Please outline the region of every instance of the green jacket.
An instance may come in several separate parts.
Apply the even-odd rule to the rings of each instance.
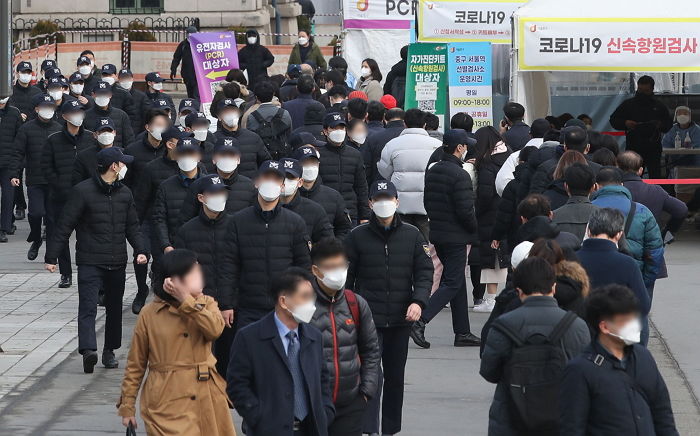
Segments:
[[[301,64],[307,61],[311,61],[319,68],[326,68],[327,64],[325,59],[322,54],[320,49],[314,42],[310,42],[311,47],[307,55],[307,58],[303,60],[301,59],[300,48],[299,43],[295,44],[290,55],[288,64]]]

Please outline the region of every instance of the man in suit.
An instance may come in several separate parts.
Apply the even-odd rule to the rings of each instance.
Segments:
[[[309,324],[315,311],[315,292],[311,283],[312,277],[307,270],[295,267],[287,270],[273,279],[270,286],[270,292],[275,304],[274,311],[239,331],[233,342],[227,376],[227,391],[236,409],[243,418],[246,434],[250,436],[328,436],[328,423],[333,420],[335,411],[331,398],[329,372],[324,360],[322,334],[317,328]]]

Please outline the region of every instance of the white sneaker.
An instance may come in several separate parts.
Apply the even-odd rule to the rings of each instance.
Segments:
[[[491,313],[495,306],[495,299],[485,299],[482,303],[474,306],[473,308],[473,312],[478,313]]]

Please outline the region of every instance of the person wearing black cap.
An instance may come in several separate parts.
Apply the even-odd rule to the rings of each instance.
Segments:
[[[325,109],[321,109],[318,105],[310,105],[305,108],[303,121],[303,125],[293,130],[292,135],[304,132],[312,134],[317,141],[325,141],[325,137],[323,133],[323,121],[326,111]]]
[[[24,162],[26,170],[26,179],[28,202],[28,211],[27,216],[30,227],[30,232],[26,240],[32,244],[27,255],[29,260],[34,260],[38,255],[38,251],[42,243],[42,219],[47,223],[46,213],[48,202],[48,184],[41,165],[42,153],[47,141],[48,136],[61,130],[61,125],[54,118],[55,104],[52,97],[44,94],[35,100],[35,111],[37,115],[34,119],[27,121],[18,129],[14,144],[17,154],[13,164],[13,177],[12,181],[15,186],[20,184],[21,163]]]
[[[15,107],[20,110],[23,120],[34,117],[34,100],[35,96],[42,94],[40,89],[30,84],[33,78],[33,71],[31,63],[24,61],[18,63],[16,69],[16,80],[8,104]]]
[[[117,86],[116,87],[117,77],[117,69],[115,65],[111,64],[105,64],[100,68],[102,81],[106,82],[111,86],[112,94],[110,102],[110,106],[124,111],[128,116],[131,121],[136,114],[136,109],[131,94],[127,91]]]
[[[208,173],[213,173],[216,169],[213,163],[212,158],[215,145],[217,141],[213,134],[208,130],[211,122],[207,116],[202,112],[193,111],[189,113],[185,118],[185,131],[191,134],[195,140],[199,141],[201,146],[203,155],[202,160],[206,168]]]
[[[187,98],[180,100],[178,110],[177,126],[186,127],[185,119],[187,115],[193,112],[199,112],[201,104],[200,104],[199,100],[191,98]],[[201,141],[202,139],[194,138]]]
[[[158,109],[166,111],[171,120],[174,125],[176,118],[176,114],[171,106],[171,104],[166,98],[157,97],[149,103],[149,109]]]
[[[180,210],[191,184],[205,173],[204,169],[200,162],[202,155],[202,151],[199,141],[192,138],[182,138],[176,146],[178,174],[172,176],[162,182],[156,192],[152,215],[158,247],[153,247],[154,251],[159,250],[165,253],[172,250],[174,237],[180,224]]]
[[[199,94],[198,87],[190,45],[188,37],[187,37],[182,41],[180,42],[174,52],[170,68],[170,79],[175,80],[178,66],[182,63],[180,74],[187,90],[187,96],[190,98],[199,99]],[[187,34],[189,35],[197,32],[197,28],[193,26],[189,26],[186,30]]]
[[[116,134],[115,145],[122,148],[134,141],[134,135],[130,119],[126,112],[113,106],[111,102],[113,94],[111,84],[100,80],[95,86],[92,92],[94,102],[94,106],[86,111],[85,116],[85,122],[88,127],[97,125],[100,119],[107,118],[111,119],[114,125]]]
[[[453,330],[455,335],[454,346],[480,346],[480,339],[470,332],[465,275],[464,271],[467,263],[467,245],[478,242],[472,182],[466,171],[462,168],[463,156],[467,153],[469,137],[464,129],[451,129],[446,132],[443,139],[445,152],[442,160],[434,165],[426,172],[424,202],[429,220],[430,234],[429,238],[443,267],[440,286],[432,295],[422,317],[413,324],[411,335],[414,342],[422,348],[429,348],[430,344],[424,337],[425,326],[450,302]]]
[[[81,75],[84,81],[84,87],[83,94],[90,95],[93,89],[100,80],[101,82],[101,71],[96,66],[93,52],[89,50],[85,50],[79,57],[76,63],[78,71]]]
[[[93,135],[95,139],[95,145],[77,153],[73,168],[72,179],[72,185],[76,185],[84,180],[91,178],[95,172],[96,164],[96,157],[99,151],[113,146],[115,140],[116,132],[114,124],[110,118],[99,118],[93,127]]]
[[[227,246],[219,268],[224,292],[233,296],[232,304],[235,309],[239,329],[260,319],[273,309],[274,303],[270,297],[269,287],[271,279],[292,266],[300,267],[309,270],[311,266],[309,251],[310,244],[305,222],[299,215],[282,206],[280,199],[286,174],[278,161],[266,161],[261,165],[255,184],[258,190],[257,200],[255,204],[233,215],[226,237]]]
[[[220,127],[215,134],[217,141],[227,137],[236,139],[241,153],[241,161],[238,169],[239,173],[251,179],[256,177],[258,167],[265,161],[270,159],[270,154],[262,140],[257,134],[247,129],[240,126],[240,110],[236,104],[234,99],[227,98],[220,101],[218,118]]]
[[[330,223],[323,207],[313,201],[303,197],[298,192],[302,182],[302,165],[297,159],[286,158],[279,161],[285,172],[285,179],[281,199],[285,207],[300,215],[305,221],[311,242],[315,243],[324,238],[333,236],[333,228]]]
[[[316,140],[313,134],[308,132],[303,131],[291,134],[288,140],[288,144],[290,147],[293,154],[298,149],[303,146],[308,145],[316,147],[317,146],[322,146],[325,142]]]
[[[118,73],[118,81],[115,86],[128,92],[132,98],[132,104],[134,109],[134,113],[131,117],[132,127],[136,134],[143,132],[144,128],[144,116],[150,105],[150,101],[145,93],[133,87],[133,73],[128,69],[121,69]]]
[[[251,179],[239,174],[237,170],[240,162],[241,153],[238,147],[238,142],[233,138],[221,138],[213,150],[212,162],[215,169],[209,176],[218,177],[229,189],[225,212],[229,214],[233,214],[254,204],[257,194],[255,187]],[[203,177],[192,183],[180,211],[180,223],[184,223],[196,216],[200,208],[200,202],[197,197],[201,190],[200,184],[204,183]]]
[[[296,150],[293,157],[301,163],[302,167],[302,185],[299,189],[301,196],[317,203],[322,206],[325,211],[329,221],[332,224],[334,233],[336,238],[343,240],[352,228],[351,221],[345,205],[345,201],[340,193],[333,189],[323,185],[322,181],[319,176],[320,155],[317,149],[310,145],[304,145]]]
[[[176,109],[171,96],[164,92],[162,92],[164,79],[158,72],[150,72],[146,74],[145,79],[147,86],[146,95],[151,102],[151,106],[158,107],[155,103],[157,99],[162,99],[166,101],[171,113],[171,119],[175,122]]]
[[[370,198],[372,213],[369,222],[353,229],[344,241],[349,262],[347,277],[347,288],[357,293],[367,301],[371,310],[379,339],[383,376],[380,371],[380,390],[383,382],[383,394],[379,391],[371,398],[363,427],[363,433],[379,433],[380,397],[383,397],[381,425],[382,433],[392,435],[400,432],[401,426],[405,368],[411,324],[419,319],[423,310],[427,305],[432,285],[433,267],[429,252],[428,243],[417,228],[403,222],[396,212],[399,202],[396,187],[389,181],[379,181],[372,184]]]
[[[249,88],[253,88],[257,82],[268,77],[267,69],[273,65],[275,59],[270,50],[263,46],[260,41],[260,37],[258,31],[254,29],[250,29],[245,32],[246,38],[246,44],[239,50],[238,54],[239,68],[243,71],[247,71]]]
[[[65,78],[61,77],[52,77],[45,80],[46,93],[51,96],[55,104],[54,108],[55,112],[54,117],[57,121],[61,119],[61,108],[64,101],[71,100],[74,98],[64,93],[63,90],[69,86]]]
[[[164,155],[166,151],[164,134],[170,127],[170,119],[165,111],[154,109],[150,109],[145,115],[145,134],[139,136],[131,143],[126,146],[124,152],[129,155],[134,156],[134,162],[130,165],[128,175],[124,182],[133,190],[137,182],[144,173],[145,167],[151,161]]]
[[[74,72],[68,79],[69,85],[69,96],[74,98],[87,109],[94,105],[92,98],[89,93],[84,95],[85,89],[85,81],[82,75],[78,72]]]
[[[67,245],[72,232],[76,230],[76,263],[78,267],[78,292],[79,296],[78,321],[79,350],[83,357],[83,368],[85,373],[92,373],[98,360],[95,321],[97,310],[98,291],[102,288],[105,292],[106,322],[102,363],[107,368],[117,368],[118,364],[113,351],[121,347],[122,327],[122,302],[125,284],[125,271],[127,260],[126,240],[133,248],[138,263],[147,263],[132,193],[121,181],[134,157],[123,154],[120,148],[112,147],[100,151],[97,155],[97,172],[91,179],[83,181],[74,187],[63,210],[55,231],[48,240],[45,258],[46,269],[53,273],[56,269],[56,261],[63,247]]]
[[[504,116],[499,125],[499,132],[504,139],[506,145],[512,150],[517,151],[523,148],[530,139],[530,127],[523,121],[525,116],[525,110],[524,106],[516,102],[511,101],[504,105],[503,110]]]
[[[16,135],[23,122],[22,115],[18,108],[11,106],[8,101],[10,97],[6,96],[0,100],[0,214],[0,242],[7,242],[7,234],[14,234],[13,213],[13,207],[15,202],[16,188],[12,183],[12,179],[17,176],[17,170],[13,170],[15,158],[15,147],[14,143]]]
[[[226,325],[223,332],[215,342],[214,353],[217,360],[216,365],[217,371],[225,378],[234,331],[233,326],[234,319],[232,298],[230,294],[231,288],[221,288],[218,278],[219,274],[225,274],[229,272],[219,270],[220,261],[224,256],[225,244],[228,228],[232,216],[226,212],[226,207],[229,196],[230,187],[217,175],[208,175],[197,180],[198,192],[195,198],[200,205],[198,215],[190,219],[181,226],[174,238],[174,249],[189,249],[197,254],[197,260],[201,267],[204,278],[204,294],[212,297],[216,300]]]
[[[346,121],[340,113],[328,113],[324,119],[324,131],[327,141],[326,145],[318,148],[321,158],[319,173],[325,185],[339,191],[344,199],[353,224],[365,222],[369,219],[370,215],[368,204],[368,191],[363,158],[359,151],[345,144],[346,134]]]
[[[42,93],[46,93],[47,89],[46,84],[48,79],[54,76],[50,76],[47,74],[48,70],[52,70],[55,69],[59,71],[60,76],[60,70],[58,70],[57,66],[56,62],[51,59],[46,59],[41,62],[40,70],[42,74],[42,79],[37,82],[35,86],[40,89]]]

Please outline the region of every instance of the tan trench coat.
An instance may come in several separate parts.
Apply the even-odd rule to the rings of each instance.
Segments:
[[[140,385],[148,368],[148,374],[141,393],[140,410],[148,435],[209,436],[235,436],[225,382],[217,372],[215,366],[216,360],[211,351],[212,343],[223,331],[224,323],[215,300],[208,296],[201,295],[195,299],[190,296],[177,308],[159,299],[143,307],[135,327],[124,378],[121,387],[121,397],[117,407],[119,416],[135,416],[135,405]]]

